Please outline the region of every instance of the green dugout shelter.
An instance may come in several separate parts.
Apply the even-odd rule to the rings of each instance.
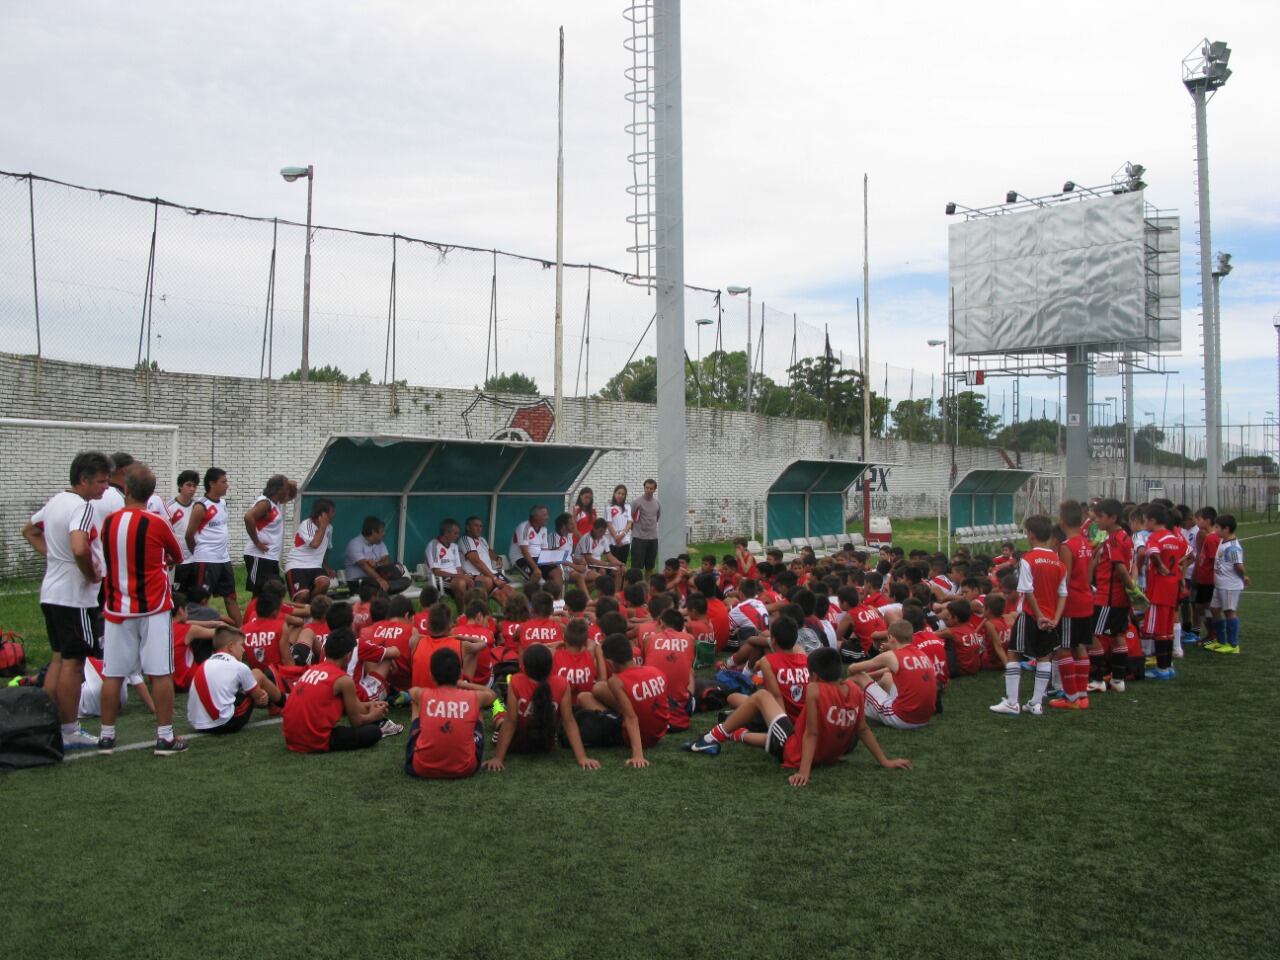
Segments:
[[[1015,469],[982,469],[969,470],[953,487],[950,493],[948,510],[949,532],[953,535],[958,528],[1014,524],[1015,495],[1038,473],[1034,471]]]
[[[386,547],[391,555],[412,569],[422,559],[427,543],[437,535],[440,522],[449,516],[462,523],[472,514],[485,520],[485,535],[496,550],[505,553],[515,526],[537,505],[547,505],[553,518],[564,509],[565,500],[602,454],[621,448],[512,441],[487,441],[376,435],[330,435],[301,487],[299,517],[307,516],[316,498],[327,497],[337,504],[329,566],[341,569],[345,545],[360,532],[365,516],[378,516],[387,523]]]
[[[845,500],[847,492],[872,464],[853,461],[803,459],[793,461],[769,487],[766,493],[764,539],[766,544],[782,539],[831,535],[842,536],[845,532]]]

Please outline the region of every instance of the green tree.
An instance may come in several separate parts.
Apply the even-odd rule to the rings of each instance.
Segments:
[[[368,384],[372,384],[372,377],[367,369],[354,378],[347,375],[338,367],[330,365],[309,368],[308,379],[313,382],[326,382]],[[284,374],[280,379],[284,381],[301,381],[301,372],[300,368]]]
[[[932,443],[940,442],[942,438],[942,422],[934,413],[934,401],[928,397],[920,399],[900,401],[894,406],[892,416],[894,425],[893,434],[897,438],[910,441]]]
[[[827,353],[820,356],[803,358],[789,369],[792,416],[803,419],[823,420],[834,431],[861,435],[863,420],[864,386],[861,372],[842,366],[834,355]],[[873,436],[883,435],[889,410],[888,400],[871,392],[871,427]]]
[[[656,404],[657,371],[655,357],[648,356],[630,362],[609,380],[598,395],[603,399]]]
[[[985,397],[973,391],[964,391],[957,394],[951,394],[943,398],[940,405],[942,416],[946,423],[946,435],[948,440],[966,446],[983,446],[988,444],[1000,417],[986,413]],[[952,436],[951,429],[956,429],[956,436]]]
[[[1277,472],[1277,465],[1275,459],[1267,455],[1246,455],[1232,459],[1223,465],[1223,472],[1235,473],[1239,472],[1254,473],[1264,476],[1275,476]]]
[[[1043,417],[1024,421],[1004,427],[995,435],[994,442],[997,447],[1025,452],[1050,454],[1059,451],[1059,424],[1055,421]]]
[[[511,372],[511,373],[491,376],[486,379],[483,387],[484,391],[492,393],[503,393],[523,395],[539,395],[538,387],[534,379],[520,372]]]

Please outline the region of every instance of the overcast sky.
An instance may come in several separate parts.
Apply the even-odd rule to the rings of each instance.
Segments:
[[[686,280],[710,287],[749,283],[763,300],[852,344],[852,298],[861,294],[861,179],[870,173],[873,357],[926,370],[941,362],[924,344],[946,328],[946,200],[977,206],[1000,201],[1008,188],[1027,194],[1053,193],[1065,179],[1102,184],[1127,159],[1146,165],[1149,200],[1184,217],[1184,356],[1175,363],[1193,395],[1199,384],[1192,102],[1180,83],[1182,58],[1206,35],[1231,42],[1235,76],[1209,107],[1215,248],[1233,251],[1236,270],[1223,286],[1223,344],[1227,401],[1255,412],[1276,409],[1273,316],[1280,307],[1280,192],[1276,186],[1279,7],[1272,3],[1078,3],[1055,7],[999,2],[893,4],[692,0],[683,10]],[[302,194],[274,173],[283,163],[316,164],[316,221],[553,256],[557,28],[566,30],[566,258],[627,268],[627,151],[622,6],[620,2],[311,3],[222,3],[194,8],[168,3],[9,4],[0,38],[0,83],[8,93],[0,140],[0,167],[227,210],[301,217]],[[1158,406],[1164,384],[1143,384],[1142,402]]]

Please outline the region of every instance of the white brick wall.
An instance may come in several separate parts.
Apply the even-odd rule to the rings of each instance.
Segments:
[[[508,424],[511,410],[484,403],[463,416],[476,399],[474,391],[370,385],[288,383],[163,372],[147,377],[131,370],[51,361],[0,353],[0,395],[5,416],[43,419],[172,423],[180,426],[179,469],[203,470],[214,463],[231,473],[233,505],[246,505],[270,474],[280,472],[299,479],[305,477],[328,434],[380,432],[426,436],[487,438]],[[858,459],[859,438],[831,433],[823,424],[728,411],[688,410],[690,530],[694,541],[717,540],[748,532],[766,487],[797,457]],[[20,529],[34,508],[66,484],[70,459],[79,449],[127,450],[156,468],[162,494],[172,495],[167,436],[153,434],[10,428],[0,432],[6,455],[0,463],[0,576],[36,575],[41,561],[21,539]],[[656,407],[592,399],[565,401],[565,422],[555,437],[563,441],[640,448],[636,453],[611,453],[601,458],[586,479],[602,502],[620,481],[636,492],[645,478],[656,473]],[[887,440],[870,442],[870,459],[889,464],[888,493],[875,493],[872,512],[900,516],[933,516],[948,486],[951,453],[947,447]],[[998,450],[960,447],[956,454],[960,474],[972,466],[1004,467]],[[1059,475],[1061,458],[1049,455],[1023,455],[1023,466]],[[1121,463],[1097,463],[1097,477],[1123,475]],[[1182,471],[1169,471],[1168,495],[1177,499]],[[850,509],[860,513],[862,496],[851,492]]]

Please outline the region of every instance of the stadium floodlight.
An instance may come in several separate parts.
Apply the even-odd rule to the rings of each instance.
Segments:
[[[964,205],[953,202],[948,202],[945,206],[945,215],[950,216],[954,215],[958,210],[979,215],[980,211]]]
[[[701,334],[701,329],[706,326],[712,325],[715,321],[709,318],[699,318],[695,320],[696,330],[696,364],[695,369],[697,373],[698,395],[698,405],[700,408],[703,397],[703,391],[701,361],[701,348],[700,344]]]
[[[1019,195],[1015,190],[1009,190],[1006,195],[1005,203],[1012,204],[1018,202]]]
[[[1062,192],[1067,193],[1072,193],[1075,189],[1076,185],[1073,181],[1069,180],[1063,184]]]
[[[747,295],[748,311],[746,357],[747,364],[746,383],[746,410],[751,413],[752,407],[752,291],[751,286],[735,285],[728,285],[725,290],[732,296]]]
[[[1044,202],[1040,199],[1021,194],[1015,190],[1010,190],[1006,192],[1005,204],[1015,204],[1020,201],[1029,203],[1041,207],[1045,206]]]
[[[305,383],[309,378],[309,320],[311,261],[311,238],[312,202],[314,178],[314,165],[302,166],[287,166],[280,169],[280,174],[284,180],[292,183],[304,177],[307,179],[307,207],[304,276],[302,337],[302,352],[299,379]]]

